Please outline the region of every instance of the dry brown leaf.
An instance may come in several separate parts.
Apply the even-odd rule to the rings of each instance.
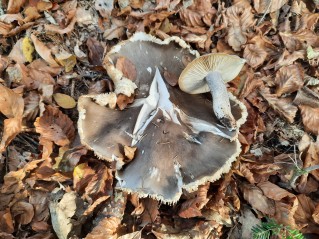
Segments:
[[[293,102],[297,105],[306,105],[315,108],[319,108],[319,94],[314,91],[313,91],[307,87],[302,87],[302,88],[298,90],[297,94]]]
[[[297,209],[298,205],[298,201],[297,197],[293,194],[287,191],[268,181],[267,182],[263,182],[258,184],[257,186],[262,190],[265,196],[273,200],[275,200],[275,213],[274,217],[277,222],[282,224],[291,226],[293,228],[297,227],[296,226],[294,218],[294,215]]]
[[[97,66],[101,66],[102,65],[104,50],[105,52],[105,45],[97,40],[97,39],[91,37],[87,40],[86,44],[88,48],[89,52],[89,60],[90,64]]]
[[[117,60],[116,64],[116,68],[122,72],[124,77],[125,77],[133,81],[135,81],[137,76],[137,74],[135,66],[130,60],[124,57],[119,57]]]
[[[198,27],[206,26],[202,20],[202,15],[200,12],[191,10],[186,8],[185,9],[181,9],[179,13],[181,20],[185,22],[187,26]]]
[[[124,148],[124,153],[126,157],[130,160],[132,160],[134,158],[136,150],[137,150],[137,147],[130,147],[125,145]]]
[[[3,232],[11,234],[15,231],[14,230],[13,219],[9,208],[8,208],[4,211],[0,211],[0,231]]]
[[[95,173],[95,171],[90,167],[89,167],[87,163],[83,163],[78,165],[74,168],[73,175],[73,184],[76,191],[81,194],[83,193],[85,189],[89,182],[92,178]]]
[[[44,1],[45,0],[41,0],[37,2],[37,8],[40,12],[45,11],[46,11],[50,10],[53,6],[54,5],[50,2]]]
[[[34,216],[34,210],[33,205],[27,202],[21,201],[16,203],[11,207],[11,212],[14,219],[15,217],[16,222],[23,225],[29,224],[32,220]]]
[[[247,62],[251,67],[256,68],[263,64],[268,55],[266,51],[264,50],[262,46],[255,44],[248,44],[246,45],[245,46],[243,57],[247,60]]]
[[[238,2],[238,3],[226,9],[226,13],[224,15],[223,14],[225,23],[228,27],[227,29],[228,31],[226,38],[228,42],[228,43],[235,51],[239,51],[241,50],[241,46],[246,43],[247,39],[247,32],[254,24],[254,16],[252,13],[252,9],[250,5],[245,2]]]
[[[116,103],[120,110],[124,110],[128,104],[129,104],[133,103],[135,95],[133,94],[129,97],[123,94],[118,94],[120,95],[117,95]]]
[[[279,97],[280,96],[284,94],[289,94],[294,92],[298,90],[303,86],[304,82],[303,80],[304,76],[303,68],[298,64],[295,64],[291,65],[282,67],[277,71],[275,81],[276,85],[277,85],[276,89],[276,93]]]
[[[40,107],[39,109],[40,100],[40,96],[37,92],[33,91],[30,91],[26,97],[24,99],[24,110],[23,117],[27,119],[27,121],[35,120],[35,119],[39,113]]]
[[[207,35],[206,34],[202,35],[197,35],[189,33],[188,35],[187,33],[187,35],[183,37],[186,42],[194,43],[198,44],[199,47],[203,49],[204,47],[205,49],[205,43],[208,39]]]
[[[277,1],[269,0],[254,0],[254,7],[259,14],[264,13],[269,13],[274,12],[278,10],[286,3],[287,3],[287,0],[275,0]]]
[[[97,226],[95,226],[91,232],[84,238],[87,239],[103,239],[105,238],[114,239],[118,238],[118,236],[117,232],[118,228],[121,223],[121,219],[116,217],[106,217],[99,222]]]
[[[49,32],[52,32],[57,33],[63,35],[61,34],[66,34],[71,32],[72,31],[73,31],[77,18],[76,20],[76,14],[72,19],[72,20],[67,27],[66,27],[62,29],[59,26],[51,24],[52,25],[45,25],[45,30]]]
[[[318,231],[318,226],[314,220],[313,215],[314,211],[315,213],[316,204],[312,199],[303,194],[299,194],[298,196],[297,194],[298,202],[298,207],[296,212],[294,216],[294,218],[296,221],[299,231],[301,228],[303,232],[312,233],[317,233]]]
[[[7,13],[13,14],[14,13],[18,13],[20,12],[20,8],[25,4],[26,0],[9,0],[8,2],[7,9]]]
[[[105,18],[109,18],[114,7],[114,1],[112,0],[98,0],[96,1],[95,2],[95,8],[98,12],[99,10],[100,15]]]
[[[279,32],[279,34],[289,52],[292,52],[300,50],[305,49],[308,47],[306,46],[318,47],[319,45],[319,39],[317,39],[317,35],[313,32],[310,30],[306,29],[304,30],[300,30],[296,32],[292,33],[283,32]]]
[[[292,104],[292,99],[290,98],[278,98],[277,95],[271,94],[265,92],[261,92],[261,95],[266,99],[269,104],[277,113],[285,118],[289,123],[293,123],[294,121],[295,116],[298,109],[295,105]]]
[[[206,183],[205,185],[199,186],[198,191],[197,189],[196,197],[194,198],[189,199],[181,205],[181,207],[178,213],[179,216],[185,218],[189,218],[193,217],[202,216],[201,209],[206,205],[209,200],[207,197],[207,193],[210,185],[210,183]]]
[[[34,216],[33,221],[36,222],[46,222],[49,216],[49,210],[48,206],[49,200],[49,193],[44,191],[38,190],[31,190],[30,189],[29,194],[30,192],[29,203],[33,205],[34,211]]]
[[[25,22],[30,22],[37,19],[41,17],[41,13],[40,15],[36,7],[29,7],[31,6],[27,7],[24,11],[25,18],[22,20]]]
[[[51,54],[51,50],[43,43],[39,40],[38,39],[34,34],[31,34],[31,38],[33,42],[35,48],[37,52],[46,62],[50,64],[50,66],[55,67],[59,67],[58,63],[56,62]]]
[[[73,70],[73,69],[77,62],[76,60],[76,56],[67,52],[63,50],[60,53],[56,54],[55,55],[57,62],[62,66],[64,66],[65,70],[67,73]]]
[[[59,93],[57,93],[53,95],[53,97],[57,104],[61,107],[65,109],[71,109],[75,107],[76,105],[76,101],[70,96],[65,94]]]
[[[22,64],[26,62],[27,61],[23,53],[22,48],[22,44],[23,38],[22,38],[18,40],[13,47],[13,48],[10,53],[8,57],[18,63],[20,63]]]
[[[159,214],[158,206],[158,202],[156,200],[149,198],[144,198],[140,200],[143,205],[144,210],[142,214],[141,215],[141,222],[140,226],[144,226],[150,223],[156,222],[155,221]]]
[[[245,199],[253,208],[258,210],[262,212],[262,213],[266,215],[273,216],[275,213],[275,206],[273,201],[268,198],[264,195],[262,190],[255,186],[246,183],[242,185],[243,195]]]
[[[316,135],[319,135],[319,108],[313,108],[309,106],[303,105],[298,105],[299,109],[301,110],[302,120],[306,131],[312,133]]]
[[[33,222],[31,225],[32,230],[38,232],[46,232],[50,230],[50,228],[49,224],[43,221],[38,221],[40,222]]]
[[[112,188],[113,180],[112,171],[105,166],[104,164],[100,164],[95,170],[95,172],[93,176],[86,187],[85,188],[85,194],[87,198],[92,198],[94,202],[97,198],[98,198],[102,196],[109,195],[111,195],[113,190]]]
[[[75,135],[75,131],[72,120],[68,116],[64,114],[58,109],[54,107],[50,106],[46,106],[45,111],[42,116],[37,118],[34,124],[36,128],[36,132],[40,134],[41,138],[51,141],[60,146],[64,146],[69,145],[72,141]]]

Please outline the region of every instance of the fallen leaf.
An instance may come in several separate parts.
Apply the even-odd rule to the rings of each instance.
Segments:
[[[279,98],[275,95],[264,92],[261,92],[261,95],[266,99],[269,104],[276,112],[284,117],[289,123],[293,123],[294,121],[294,119],[298,109],[295,105],[292,104],[292,99],[290,98]]]
[[[309,106],[305,105],[300,105],[298,106],[301,111],[302,120],[306,131],[312,133],[316,135],[319,135],[319,124],[318,126],[319,120],[319,108],[313,108]]]
[[[198,190],[196,194],[196,197],[194,198],[189,199],[181,205],[181,207],[178,213],[179,216],[184,218],[188,218],[202,216],[201,209],[206,205],[209,200],[207,197],[208,190],[210,185],[210,183],[206,183],[205,185],[199,186]]]
[[[59,63],[60,65],[64,66],[65,70],[67,73],[73,70],[73,69],[77,62],[76,60],[76,56],[69,53],[65,51],[63,51],[55,55],[56,59]]]
[[[75,131],[72,120],[68,116],[64,114],[58,109],[54,107],[50,106],[46,106],[45,111],[42,116],[37,118],[34,124],[36,128],[36,132],[40,134],[41,138],[51,141],[60,146],[65,146],[70,144],[74,137]]]
[[[18,63],[24,64],[23,63],[27,62],[27,60],[24,54],[22,48],[23,50],[23,43],[24,37],[23,39],[21,38],[14,44],[13,48],[10,53],[8,57]]]
[[[118,106],[120,110],[124,110],[128,104],[130,104],[134,102],[134,98],[135,96],[133,93],[130,97],[126,95],[120,93],[120,94],[117,95],[116,103]]]
[[[134,232],[127,234],[126,234],[122,236],[118,237],[118,239],[141,239],[142,237],[142,231],[136,231],[138,232]]]
[[[227,31],[228,31],[226,38],[228,42],[228,44],[232,47],[234,51],[239,51],[241,50],[241,46],[246,43],[247,39],[246,34],[250,27],[254,26],[254,16],[252,13],[252,9],[250,5],[245,2],[237,2],[239,3],[235,4],[230,7],[226,9],[226,14],[225,12],[224,19],[225,23],[228,27]]]
[[[275,213],[274,218],[277,222],[282,224],[291,226],[293,228],[297,227],[294,219],[294,215],[298,207],[298,201],[297,197],[293,194],[268,181],[267,182],[263,182],[258,184],[257,186],[262,190],[265,196],[275,201]]]
[[[124,148],[124,153],[126,157],[130,160],[132,160],[134,158],[136,150],[137,150],[137,147],[130,147],[125,145]]]
[[[57,93],[53,95],[53,97],[57,104],[61,107],[65,109],[71,109],[75,107],[76,105],[76,101],[70,96],[65,94],[59,93]]]
[[[300,64],[293,64],[293,65],[285,66],[281,67],[276,73],[275,82],[277,86],[276,89],[276,93],[279,97],[280,96],[284,94],[289,94],[294,92],[298,90],[303,86],[304,82],[303,80],[304,76],[303,70]]]
[[[116,68],[122,72],[124,77],[125,77],[135,82],[137,75],[136,69],[133,63],[128,59],[124,57],[119,57],[117,60],[116,64]]]
[[[286,3],[287,3],[287,0],[279,0],[275,1],[269,0],[254,0],[254,7],[259,14],[264,13],[269,13],[274,12],[278,10]]]
[[[38,39],[34,34],[31,34],[31,38],[37,53],[48,63],[53,67],[59,67],[58,63],[56,62],[51,54],[51,50],[43,43],[39,40]]]
[[[23,225],[29,224],[32,220],[34,216],[34,209],[31,203],[20,201],[16,203],[11,207],[11,212],[14,219],[15,217],[16,222]]]
[[[97,66],[101,66],[102,64],[104,51],[105,51],[106,46],[97,40],[97,39],[90,37],[86,42],[89,52],[88,57],[90,64]]]
[[[298,90],[297,94],[293,102],[297,105],[306,105],[315,108],[319,108],[319,94],[314,91],[313,91],[307,87],[302,87],[302,88]]]
[[[141,219],[142,221],[140,225],[142,227],[150,223],[156,222],[155,221],[159,214],[158,206],[158,202],[156,200],[149,198],[144,198],[142,199],[141,200],[142,205],[143,203],[144,210],[142,214],[141,215]]]
[[[24,110],[23,117],[27,119],[28,121],[35,120],[35,119],[39,113],[40,109],[39,108],[40,100],[40,96],[37,92],[33,91],[30,91],[26,97],[24,99]]]
[[[83,163],[78,165],[74,168],[73,175],[73,184],[75,189],[78,193],[82,194],[95,173],[95,171],[90,167],[89,167],[87,163]]]
[[[96,1],[95,2],[95,8],[98,12],[99,10],[100,15],[105,18],[109,18],[114,7],[114,1],[112,0],[98,0]]]
[[[51,194],[52,199],[50,201],[49,207],[51,216],[51,220],[53,228],[59,239],[65,239],[69,238],[69,234],[71,233],[76,235],[77,234],[75,230],[73,225],[72,218],[75,214],[78,208],[77,203],[79,200],[75,192],[64,192],[60,189],[55,189]]]
[[[7,9],[7,13],[11,13],[10,14],[14,13],[18,13],[20,12],[20,8],[25,4],[26,0],[9,0],[8,2]]]
[[[271,217],[275,215],[275,207],[274,202],[265,196],[262,190],[258,187],[253,185],[248,184],[244,184],[242,185],[243,195],[245,199],[253,208],[258,210],[262,212],[263,214],[271,216]]]
[[[14,232],[14,228],[12,215],[9,208],[8,208],[4,211],[0,211],[0,231],[3,232],[11,234]]]

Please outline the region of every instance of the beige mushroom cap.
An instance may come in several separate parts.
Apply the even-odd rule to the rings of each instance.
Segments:
[[[210,90],[206,82],[205,78],[210,71],[216,71],[220,73],[225,83],[230,81],[234,79],[238,75],[246,61],[243,59],[235,55],[230,55],[222,53],[211,53],[197,58],[187,65],[187,66],[180,75],[178,83],[181,90],[187,93],[194,94],[209,92]]]

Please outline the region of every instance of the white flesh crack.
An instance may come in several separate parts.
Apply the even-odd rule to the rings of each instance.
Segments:
[[[180,125],[177,114],[179,114],[182,121],[191,129],[193,133],[197,134],[200,132],[209,132],[232,140],[232,138],[219,129],[217,126],[206,121],[191,117],[187,115],[181,110],[176,107],[170,100],[170,95],[167,88],[165,83],[157,67],[156,70],[155,75],[151,85],[149,95],[147,98],[141,99],[137,99],[130,107],[137,107],[143,105],[137,118],[136,124],[135,124],[132,136],[132,141],[131,146],[135,145],[143,138],[143,134],[145,130],[150,123],[156,115],[159,109],[161,109],[165,118],[175,123]]]

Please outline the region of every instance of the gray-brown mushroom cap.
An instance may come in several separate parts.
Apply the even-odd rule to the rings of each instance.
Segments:
[[[78,123],[81,141],[96,153],[99,157],[109,161],[117,161],[125,158],[123,147],[134,144],[137,149],[134,159],[115,173],[118,180],[116,187],[124,191],[137,193],[141,197],[149,196],[167,203],[174,203],[180,198],[183,189],[191,191],[207,181],[214,181],[230,169],[232,163],[240,153],[240,144],[237,138],[237,132],[231,132],[220,126],[217,118],[212,116],[211,103],[205,95],[190,95],[181,91],[178,87],[173,87],[165,83],[161,76],[165,70],[178,76],[184,68],[182,57],[191,58],[195,57],[180,39],[170,39],[165,41],[155,40],[147,35],[144,39],[140,37],[131,39],[113,49],[107,58],[108,64],[116,63],[117,58],[123,56],[129,59],[138,69],[138,74],[136,83],[138,87],[137,98],[143,104],[136,104],[123,111],[115,110],[99,105],[92,96],[84,96],[79,99],[79,107],[80,115]],[[231,101],[232,113],[238,122],[243,123],[247,115],[244,106],[233,97]],[[141,52],[143,49],[149,53]]]

